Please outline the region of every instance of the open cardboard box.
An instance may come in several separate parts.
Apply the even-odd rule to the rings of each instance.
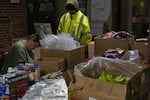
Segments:
[[[75,98],[79,99],[80,100],[88,100],[89,98],[93,98],[97,100],[147,100],[149,91],[150,83],[150,65],[146,65],[146,68],[144,65],[140,65],[136,64],[137,65],[130,65],[130,69],[125,71],[121,74],[125,75],[123,73],[126,73],[127,76],[130,72],[128,74],[128,71],[133,71],[133,73],[131,75],[129,82],[126,84],[122,84],[102,81],[97,79],[86,77],[88,76],[80,76],[76,74],[75,79],[75,83],[71,82],[69,86],[69,91],[74,92]],[[112,72],[111,71],[115,73],[116,75],[118,69],[119,70],[123,70],[124,68],[129,66],[127,64],[123,63],[124,64],[128,66],[122,66],[119,69],[119,66],[116,66],[116,63],[103,62],[103,66],[106,65],[111,69],[108,71]],[[90,71],[86,69],[86,70],[84,69],[85,72]],[[79,67],[81,71],[82,68]],[[101,65],[102,63],[101,64],[97,64],[97,65]],[[96,65],[93,63],[92,63],[92,64]],[[137,71],[134,70],[137,69]],[[96,67],[95,65],[94,68]],[[88,63],[87,65],[89,65]],[[117,69],[114,69],[115,68]]]
[[[134,49],[135,48],[136,50],[137,48],[140,54],[140,59],[142,64],[150,64],[150,39],[142,40],[143,39],[139,40],[138,38],[138,41],[136,40]]]
[[[51,49],[41,48],[40,51],[40,56],[43,57],[55,57],[64,58],[65,60],[66,66],[69,70],[70,69],[74,68],[75,65],[80,63],[84,61],[83,60],[85,57],[85,47],[83,46],[80,47],[72,50],[59,50]]]
[[[150,76],[149,78],[150,72],[150,67],[149,67],[138,73],[133,77],[132,78],[128,83],[129,84],[121,84],[108,82],[97,80],[99,79],[94,79],[80,76],[76,76],[76,82],[74,83],[70,83],[69,87],[69,91],[74,91],[75,98],[81,100],[89,100],[89,98],[94,98],[94,100],[148,100],[148,96],[150,84]]]
[[[99,37],[97,37],[94,39],[95,43],[95,51],[94,49],[95,56],[99,56],[103,54],[107,49],[114,49],[119,48],[125,50],[129,50],[129,46],[130,42],[129,44],[129,39],[110,39],[112,38],[108,39],[104,39]]]
[[[34,64],[38,64],[40,67],[40,75],[42,76],[46,74],[60,70],[65,69],[65,62],[63,58],[49,57],[43,57],[33,62]]]
[[[43,57],[33,62],[35,64],[39,64],[40,68],[40,74],[41,78],[48,75],[49,74],[57,72],[61,70],[65,70],[62,72],[62,76],[63,76],[65,80],[67,85],[69,85],[70,81],[71,83],[72,77],[72,72],[71,74],[70,70],[67,70],[65,65],[65,61],[64,58],[52,57]]]
[[[89,98],[93,98],[95,100],[125,100],[124,98],[126,94],[126,85],[122,84],[116,84],[103,81],[102,81],[95,79],[85,77],[77,76],[76,75],[76,80],[75,84],[73,83],[72,82],[69,86],[69,92],[75,91],[74,92],[75,98],[81,100],[89,100]]]

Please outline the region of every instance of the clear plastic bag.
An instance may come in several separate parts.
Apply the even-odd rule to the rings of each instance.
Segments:
[[[46,34],[42,40],[40,40],[40,42],[41,46],[45,48],[49,48],[54,49],[56,48],[56,44],[58,43],[58,39],[56,35],[50,34],[47,35]]]
[[[40,41],[41,46],[45,48],[55,49],[62,50],[71,50],[76,48],[80,46],[80,43],[78,41],[74,40],[72,36],[68,34],[64,33],[57,35],[49,34],[45,35],[43,39],[41,40]]]
[[[140,63],[140,59],[139,52],[138,50],[130,50],[126,51],[124,55],[123,55],[121,59],[126,60],[128,60],[135,63]]]
[[[30,88],[25,95],[21,100],[68,100],[68,90],[65,80],[62,78],[58,79],[46,79],[36,83],[36,84],[30,87]]]
[[[106,71],[114,75],[114,76],[118,76],[118,75],[122,74],[128,78],[130,78],[136,74],[137,72],[141,71],[141,70],[143,67],[135,63],[129,61],[118,59],[112,59],[101,57],[96,57],[92,58],[89,62],[85,63],[82,63],[75,66],[74,70],[74,74],[77,75],[84,76],[92,78],[98,78],[100,74],[100,70],[104,68]]]
[[[78,41],[74,40],[72,36],[68,34],[62,33],[63,34],[59,34],[58,37],[59,43],[58,41],[57,47],[58,49],[65,50],[71,50],[76,48],[80,46],[80,43]]]

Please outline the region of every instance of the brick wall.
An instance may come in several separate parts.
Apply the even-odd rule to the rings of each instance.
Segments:
[[[20,38],[25,36],[27,32],[26,25],[27,25],[26,21],[27,23],[26,14],[26,0],[20,0],[20,3],[15,3],[17,4],[11,3],[10,4],[10,0],[0,0],[0,46],[3,50],[5,52],[8,50],[11,45],[13,37],[14,38]]]

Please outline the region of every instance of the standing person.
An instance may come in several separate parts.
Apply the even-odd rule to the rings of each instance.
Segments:
[[[18,41],[14,44],[12,46],[9,50],[5,60],[4,63],[3,68],[2,66],[1,72],[2,74],[7,72],[8,67],[14,67],[20,62],[28,63],[32,63],[33,60],[35,60],[35,57],[33,53],[32,54],[32,50],[39,46],[39,35],[35,34],[30,34],[32,35],[27,36],[25,40],[20,40]]]
[[[57,33],[58,34],[62,32],[70,34],[74,39],[79,41],[80,43],[85,45],[89,43],[92,39],[92,36],[90,32],[90,27],[89,22],[87,16],[84,15],[79,9],[79,5],[77,0],[67,0],[66,7],[66,9],[69,11],[63,15],[60,20],[58,28]]]

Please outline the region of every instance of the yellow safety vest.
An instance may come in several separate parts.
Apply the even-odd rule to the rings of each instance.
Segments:
[[[91,32],[90,34],[90,29],[89,22],[87,16],[86,16],[80,11],[78,11],[78,12],[74,14],[70,14],[69,12],[63,15],[60,20],[57,32],[58,32],[58,34],[62,32],[70,34],[76,39],[79,40],[82,44],[86,44],[91,41],[92,37]]]

